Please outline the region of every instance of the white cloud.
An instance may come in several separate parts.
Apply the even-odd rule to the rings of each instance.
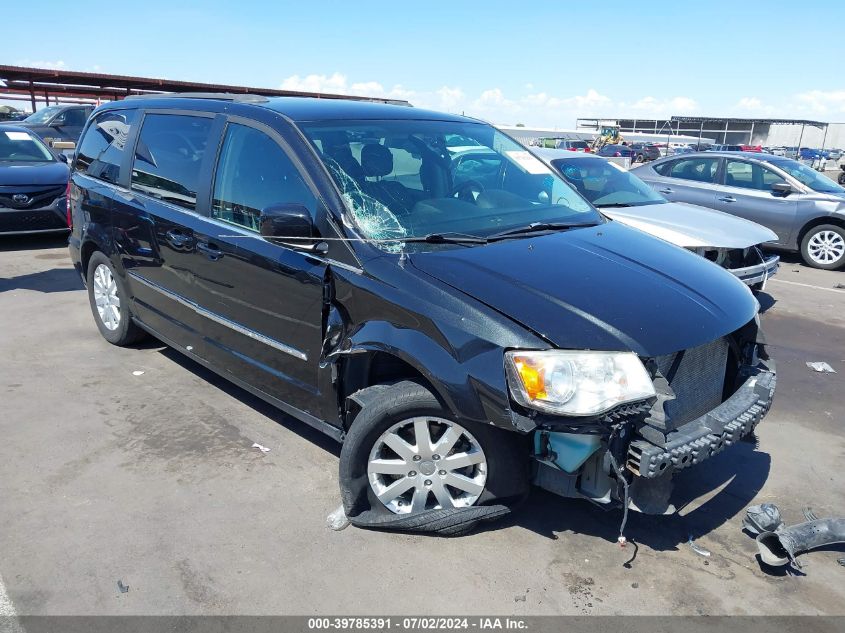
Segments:
[[[17,60],[14,65],[19,66],[55,70],[66,70],[67,68],[65,63],[63,60],[53,61],[22,59],[24,60]]]
[[[819,114],[845,112],[845,90],[835,90],[829,91],[813,90],[808,92],[800,93],[795,95],[796,105],[800,111],[809,111]]]

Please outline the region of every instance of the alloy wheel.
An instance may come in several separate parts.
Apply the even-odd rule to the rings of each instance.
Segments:
[[[120,299],[117,294],[117,284],[109,267],[100,263],[95,269],[93,277],[93,293],[98,314],[101,321],[106,328],[113,331],[119,327],[121,318]]]
[[[444,509],[473,506],[483,492],[487,476],[487,460],[481,445],[466,429],[454,422],[441,418],[425,416],[406,419],[392,426],[377,439],[370,453],[367,470],[370,486],[381,503],[392,512],[399,514],[417,513],[427,509]]]
[[[823,230],[813,234],[807,244],[807,251],[810,258],[813,262],[822,265],[831,265],[842,259],[845,254],[845,240],[840,234],[835,231],[829,230]]]

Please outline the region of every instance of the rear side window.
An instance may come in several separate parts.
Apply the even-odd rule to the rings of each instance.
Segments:
[[[212,118],[183,115],[148,114],[144,119],[136,148],[131,177],[131,188],[148,195],[191,210],[195,209],[202,161],[205,152],[212,123]]]
[[[718,164],[718,158],[690,158],[670,162],[659,166],[663,169],[657,173],[669,177],[708,183],[715,183]]]
[[[279,145],[265,133],[250,127],[237,124],[229,124],[219,158],[215,179],[211,213],[212,217],[255,231],[259,230],[259,217],[262,210],[275,204],[302,204],[314,215],[316,207],[316,198],[301,177],[297,169]]]
[[[137,122],[139,116],[137,110],[115,110],[101,113],[92,121],[80,143],[74,169],[91,177],[117,184],[120,180],[120,165],[123,160],[127,138],[132,128]]]
[[[62,119],[54,122],[54,125],[75,126],[82,127],[86,123],[88,112],[82,108],[74,108],[65,111],[58,119]]]

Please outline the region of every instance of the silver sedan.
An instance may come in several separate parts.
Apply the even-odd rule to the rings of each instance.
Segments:
[[[756,222],[773,230],[779,239],[768,245],[786,250],[799,251],[807,264],[814,267],[832,270],[845,267],[845,188],[803,164],[791,159],[774,155],[748,152],[700,152],[679,157],[666,157],[631,171],[669,200],[696,204],[732,214]]]

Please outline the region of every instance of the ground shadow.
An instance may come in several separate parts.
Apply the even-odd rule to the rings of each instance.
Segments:
[[[290,430],[296,433],[304,439],[315,444],[327,452],[339,458],[340,454],[340,444],[330,437],[285,413],[272,405],[243,389],[181,353],[165,345],[160,351],[167,358],[232,397],[247,405],[259,413]],[[162,344],[154,339],[145,342],[151,347]]]
[[[78,290],[83,290],[84,286],[79,275],[75,269],[62,267],[6,278],[0,276],[0,293],[13,290],[30,290],[47,293],[62,292]]]
[[[30,235],[0,235],[0,252],[17,251],[25,251],[60,248],[67,248],[68,244],[68,236],[66,232]]]
[[[767,292],[763,291],[757,291],[755,295],[760,305],[760,312],[765,313],[775,305],[777,301],[772,295]]]

